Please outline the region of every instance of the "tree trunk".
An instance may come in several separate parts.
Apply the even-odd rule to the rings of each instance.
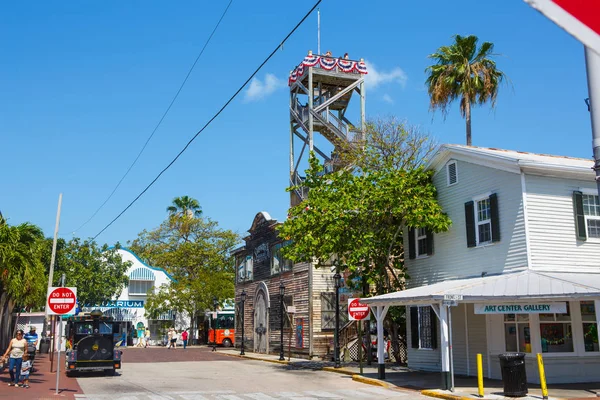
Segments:
[[[472,145],[471,124],[471,115],[470,102],[467,96],[465,99],[465,108],[466,130],[466,142],[467,146],[471,146]]]

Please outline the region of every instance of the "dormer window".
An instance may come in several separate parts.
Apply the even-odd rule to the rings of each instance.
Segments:
[[[129,280],[128,291],[129,295],[147,295],[149,291],[153,291],[155,279],[156,279],[154,273],[150,270],[146,268],[138,268],[129,273]]]
[[[446,166],[447,174],[447,182],[448,186],[450,186],[456,184],[458,180],[457,173],[457,165],[456,161],[451,161],[453,162],[449,162]]]

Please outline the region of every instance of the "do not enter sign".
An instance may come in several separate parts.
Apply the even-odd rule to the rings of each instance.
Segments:
[[[363,304],[358,301],[361,299],[354,298],[348,298],[348,312],[350,320],[368,320],[370,315],[369,305]]]
[[[48,315],[69,315],[74,314],[76,307],[76,287],[53,287],[49,289],[46,307]]]

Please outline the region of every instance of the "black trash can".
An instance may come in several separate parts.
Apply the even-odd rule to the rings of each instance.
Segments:
[[[504,395],[510,397],[521,397],[526,396],[528,392],[527,383],[525,363],[525,353],[504,353],[499,355],[502,377],[504,388]]]
[[[42,338],[40,341],[39,352],[42,353],[49,353],[51,342],[50,338]]]

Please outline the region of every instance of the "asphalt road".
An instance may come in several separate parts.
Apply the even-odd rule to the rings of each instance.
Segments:
[[[84,394],[75,394],[75,399],[120,400],[156,400],[160,399],[215,400],[325,400],[342,399],[346,400],[387,399],[410,399],[427,398],[414,391],[388,389],[353,381],[350,376],[323,371],[301,370],[291,369],[284,365],[252,360],[248,360],[212,353],[206,354],[206,349],[169,350],[162,348],[155,349],[138,349],[126,351],[125,356],[123,367],[118,376],[106,376],[95,374],[78,377],[77,381]]]

